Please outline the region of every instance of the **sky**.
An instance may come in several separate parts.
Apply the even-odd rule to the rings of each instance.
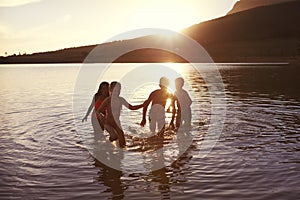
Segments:
[[[116,35],[132,30],[146,28],[154,28],[167,29],[177,31],[195,24],[205,21],[223,16],[229,11],[238,0],[0,0],[0,56],[49,51],[72,47],[104,43],[108,41]]]

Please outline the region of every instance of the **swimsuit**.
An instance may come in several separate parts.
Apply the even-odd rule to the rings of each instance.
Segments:
[[[158,104],[153,104],[155,105],[152,105],[149,112],[150,122],[150,130],[151,132],[155,132],[156,128],[156,124],[159,132],[162,128],[164,128],[165,122],[165,109],[162,105]]]
[[[99,100],[96,101],[95,106],[95,110],[99,110],[98,109],[101,105],[103,101],[99,99]],[[99,118],[99,120],[103,118],[102,116],[101,118],[101,115],[97,113],[96,114],[98,120]],[[102,114],[106,115],[103,113],[102,113]]]

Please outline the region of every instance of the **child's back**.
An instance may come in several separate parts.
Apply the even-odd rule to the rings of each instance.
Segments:
[[[180,77],[180,78],[175,79],[175,82],[176,90],[174,94],[178,109],[176,119],[176,127],[184,126],[185,127],[190,127],[191,123],[191,107],[192,101],[187,91],[182,88],[184,84],[184,79]]]

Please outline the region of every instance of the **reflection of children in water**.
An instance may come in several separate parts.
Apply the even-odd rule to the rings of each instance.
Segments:
[[[99,113],[104,112],[106,109],[105,129],[109,132],[111,141],[118,139],[119,139],[119,145],[123,148],[126,144],[125,140],[124,133],[121,126],[120,117],[121,110],[123,105],[127,108],[131,110],[136,110],[144,106],[143,105],[143,104],[135,106],[133,106],[127,102],[124,98],[119,96],[121,91],[121,84],[117,82],[112,82],[110,85],[110,90],[111,96],[105,99],[97,111]]]
[[[82,120],[82,122],[87,121],[87,119],[91,111],[93,110],[92,116],[91,121],[92,119],[92,123],[94,130],[95,131],[100,129],[98,128],[100,124],[100,126],[103,131],[104,129],[104,121],[105,111],[101,112],[101,114],[96,114],[95,110],[96,111],[99,108],[102,103],[109,95],[109,83],[107,82],[102,82],[99,87],[99,88],[97,92],[94,96],[92,101],[88,109],[86,114]]]
[[[169,81],[170,80],[165,77],[161,77],[159,83],[160,89],[158,89],[152,92],[144,103],[143,113],[143,117],[141,122],[140,125],[143,126],[146,124],[146,115],[147,109],[150,103],[152,102],[152,104],[149,112],[150,130],[151,132],[155,132],[156,128],[157,128],[160,133],[163,133],[165,125],[165,108],[167,100],[173,98],[173,95],[168,91]]]
[[[94,165],[99,168],[99,170],[97,180],[102,183],[104,185],[108,187],[108,191],[111,191],[112,195],[112,198],[109,199],[123,199],[124,197],[124,192],[126,188],[123,184],[121,180],[122,175],[123,177],[123,172],[109,167],[95,159],[95,163]]]
[[[177,109],[177,113],[176,117],[175,128],[174,125],[174,114],[170,123],[170,127],[173,127],[176,129],[181,128],[189,128],[191,125],[191,109],[190,107],[192,103],[192,101],[187,91],[183,89],[184,83],[184,79],[180,77],[178,78],[176,78],[175,81],[176,90],[174,94],[174,107],[176,103]]]

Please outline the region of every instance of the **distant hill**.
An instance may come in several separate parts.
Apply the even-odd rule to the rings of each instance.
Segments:
[[[290,2],[259,7],[236,13],[213,20],[195,25],[185,30],[184,32],[205,46],[212,56],[218,60],[227,61],[233,60],[237,61],[250,60],[258,61],[262,60],[271,61],[283,60],[284,57],[299,58],[300,54],[300,27],[298,24],[300,17],[300,1],[292,1]]]
[[[300,61],[300,27],[298,24],[300,17],[300,1],[291,1],[286,3],[281,3],[258,7],[235,13],[216,19],[194,25],[184,30],[183,33],[191,37],[204,47],[216,62],[267,62],[290,61]],[[70,48],[51,52],[37,53],[30,55],[0,57],[0,63],[74,63],[82,62],[93,48],[94,49],[96,45],[82,47]],[[155,49],[143,49],[130,52],[114,60],[114,62],[187,62],[182,58],[169,52]],[[159,44],[167,40],[157,36],[148,36],[129,40],[112,42],[98,45],[98,55],[92,62],[109,62],[114,52],[118,49],[128,47],[138,47],[140,43],[147,44],[157,43]],[[200,59],[193,62],[201,62]]]
[[[228,14],[232,14],[234,13],[243,11],[258,7],[262,6],[266,6],[281,3],[285,3],[289,1],[297,1],[295,0],[241,0],[237,2],[232,9],[232,10],[229,11]]]
[[[91,45],[89,46],[77,47],[71,48],[67,48],[55,51],[43,52],[30,54],[18,55],[13,55],[6,57],[0,57],[0,63],[78,63],[83,62],[84,59],[89,53],[92,50],[97,46],[95,45]]]

